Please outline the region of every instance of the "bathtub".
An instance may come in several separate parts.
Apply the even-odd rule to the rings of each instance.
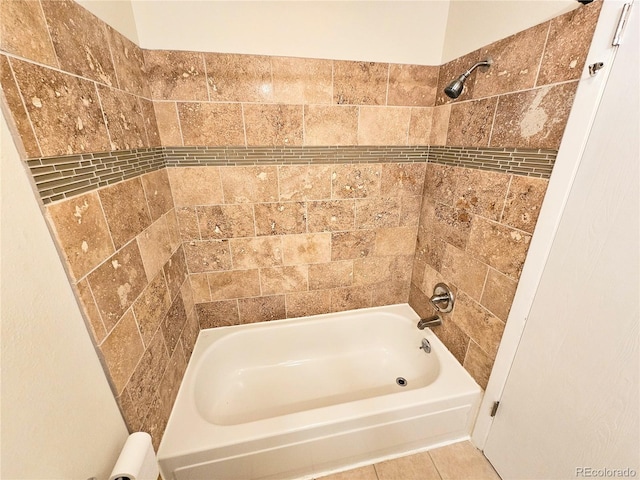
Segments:
[[[481,389],[431,331],[416,329],[418,315],[406,304],[401,304],[293,319],[204,330],[200,333],[159,448],[158,457],[163,479],[192,479],[229,480],[309,478],[365,463],[370,463],[468,438],[480,403]],[[424,337],[431,344],[431,354],[419,348]]]

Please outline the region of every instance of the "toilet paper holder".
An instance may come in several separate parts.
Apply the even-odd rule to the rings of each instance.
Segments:
[[[115,464],[109,480],[157,480],[159,471],[156,455],[153,446],[151,436],[145,432],[133,432],[127,439]]]

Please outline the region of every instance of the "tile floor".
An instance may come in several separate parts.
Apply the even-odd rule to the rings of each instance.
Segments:
[[[439,448],[433,450],[346,471],[319,478],[319,480],[500,480],[500,478],[483,454],[468,441],[454,444]]]

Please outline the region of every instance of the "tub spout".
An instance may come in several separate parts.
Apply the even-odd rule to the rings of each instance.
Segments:
[[[425,318],[419,320],[417,327],[421,330],[422,330],[427,327],[431,327],[438,326],[442,324],[442,320],[440,316],[438,315],[437,315]]]

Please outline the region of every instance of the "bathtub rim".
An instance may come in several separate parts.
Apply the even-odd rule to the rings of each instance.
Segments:
[[[375,417],[383,422],[391,422],[399,413],[422,410],[422,414],[439,405],[446,404],[453,409],[469,403],[469,398],[483,394],[481,389],[431,330],[427,329],[421,331],[416,328],[417,335],[427,338],[439,356],[442,375],[428,386],[410,391],[401,391],[389,394],[250,422],[232,425],[218,425],[207,422],[197,410],[194,399],[189,397],[192,392],[191,383],[195,380],[198,363],[207,352],[207,348],[218,339],[233,334],[240,329],[262,329],[270,326],[300,323],[355,314],[360,315],[378,311],[390,312],[417,323],[419,317],[407,303],[271,321],[202,330],[199,335],[158,450],[158,461],[183,456],[193,456],[213,450],[229,451],[231,456],[241,456],[240,446],[256,445],[263,449],[276,448],[269,442],[276,436],[283,439],[303,437],[305,433],[314,430],[320,431],[344,424],[353,429],[359,429],[358,423]],[[421,395],[427,388],[431,392],[427,403]],[[276,433],[269,427],[279,424],[280,428]]]

